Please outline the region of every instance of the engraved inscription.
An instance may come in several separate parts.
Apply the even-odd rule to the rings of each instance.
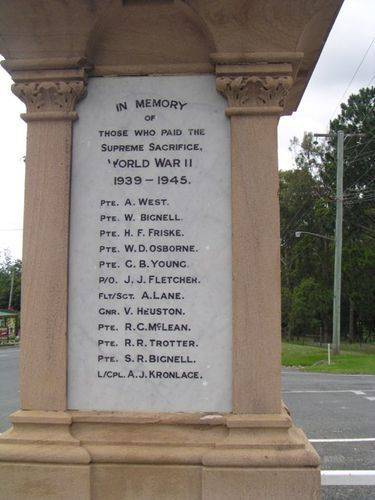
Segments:
[[[74,127],[72,185],[69,310],[69,409],[140,411],[231,411],[231,318],[230,163],[229,124],[224,112],[227,102],[215,91],[215,79],[210,76],[188,77],[99,78],[90,80],[87,97],[78,108],[80,118]]]

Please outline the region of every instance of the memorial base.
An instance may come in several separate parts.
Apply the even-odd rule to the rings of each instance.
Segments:
[[[0,498],[6,500],[74,499],[81,500],[218,500],[320,499],[320,481],[319,458],[301,430],[294,426],[285,409],[281,415],[159,414],[80,412],[52,412],[18,411],[10,417],[14,427],[0,437]]]

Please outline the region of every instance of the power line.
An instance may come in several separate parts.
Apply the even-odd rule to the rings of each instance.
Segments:
[[[371,194],[375,194],[375,190],[372,188],[366,188],[356,191],[352,191],[351,193],[345,194],[344,192],[344,199],[352,199],[350,198],[356,199],[359,195],[359,197],[363,196],[367,196]]]
[[[375,191],[370,191],[366,193],[359,193],[356,195],[352,195],[348,197],[343,196],[345,197],[343,199],[349,203],[352,202],[363,201],[367,199],[375,197]]]
[[[347,154],[352,152],[356,150],[358,147],[358,149],[362,147],[362,148],[358,154],[360,154],[365,148],[367,146],[375,139],[375,127],[373,127],[366,130],[366,137],[370,137],[367,141],[363,142],[362,143],[357,141],[356,143],[345,147],[345,150]],[[349,139],[353,138],[355,137],[349,137],[351,138]]]
[[[366,158],[370,157],[375,153],[375,149],[373,150],[372,150],[364,152],[363,151],[357,155],[350,161],[345,163],[346,168],[347,167],[357,164],[358,161],[363,159]],[[374,139],[375,141],[375,138]]]
[[[372,185],[375,181],[375,176],[372,180],[366,183],[366,187],[357,189],[359,188],[355,187],[349,188],[345,191],[348,192],[348,195],[353,194],[357,194],[365,191],[370,190],[374,187]],[[345,196],[346,196],[345,192],[344,195]]]
[[[352,200],[344,201],[344,204],[349,206],[358,203],[369,203],[375,200],[375,195],[371,195],[373,196],[365,197],[361,198],[361,197]]]
[[[288,224],[287,225],[284,229],[281,239],[285,239],[287,233],[292,232],[294,233],[294,230],[291,230],[290,228],[292,224],[295,226],[299,225],[300,222],[305,216],[309,211],[313,209],[313,206],[306,207],[311,201],[312,200],[307,200],[307,202],[300,207],[297,211],[292,217]],[[296,217],[300,217],[299,218],[296,223]]]
[[[372,168],[374,168],[374,165],[370,165],[368,169],[355,180],[345,191],[349,190],[361,180],[369,173]],[[348,167],[350,165],[349,163]],[[371,182],[373,182],[372,180]]]
[[[370,196],[374,196],[375,195],[375,191],[374,190],[370,190],[368,191],[362,192],[362,191],[348,195],[344,195],[344,200],[350,201],[353,200],[362,199],[366,198]]]
[[[339,102],[336,106],[331,116],[329,121],[331,121],[337,109],[343,101],[349,89],[360,69],[367,56],[367,55],[375,41],[375,36],[370,43],[362,58],[355,71],[341,98]]]
[[[375,74],[374,74],[366,86],[366,87],[370,87],[372,83],[375,79]]]

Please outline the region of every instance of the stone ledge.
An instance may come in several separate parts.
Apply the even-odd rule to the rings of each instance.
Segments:
[[[129,413],[19,411],[10,417],[14,427],[0,436],[0,462],[13,462],[83,464],[93,463],[195,465],[213,467],[319,467],[319,459],[302,431],[294,427],[288,414],[284,409],[282,414],[272,415],[161,414]]]

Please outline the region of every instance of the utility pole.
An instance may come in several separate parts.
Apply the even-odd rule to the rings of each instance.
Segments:
[[[335,252],[334,275],[334,286],[333,309],[333,336],[332,340],[333,346],[333,354],[336,355],[340,353],[341,299],[341,273],[342,251],[342,235],[343,213],[343,179],[344,157],[344,142],[345,136],[343,131],[340,129],[337,133],[337,163],[336,186],[336,212],[335,235]]]
[[[332,342],[332,352],[335,356],[340,353],[341,301],[341,273],[342,251],[342,235],[343,213],[343,179],[344,157],[344,145],[345,135],[343,131],[339,130],[337,133],[337,154],[336,177],[336,212],[335,233],[334,237],[335,245],[334,276],[333,303],[333,319]],[[315,137],[328,137],[330,134],[314,134]]]
[[[8,310],[11,309],[13,293],[14,283],[14,268],[13,266],[11,277],[11,283],[9,295],[8,308]]]
[[[341,277],[342,247],[343,204],[343,183],[344,161],[344,142],[346,137],[362,137],[367,134],[346,134],[341,129],[337,133],[337,157],[336,190],[336,211],[335,234],[334,236],[335,246],[334,279],[333,302],[333,321],[332,344],[332,352],[335,356],[340,353],[340,339],[341,317]],[[329,134],[314,134],[315,137],[329,137]]]

